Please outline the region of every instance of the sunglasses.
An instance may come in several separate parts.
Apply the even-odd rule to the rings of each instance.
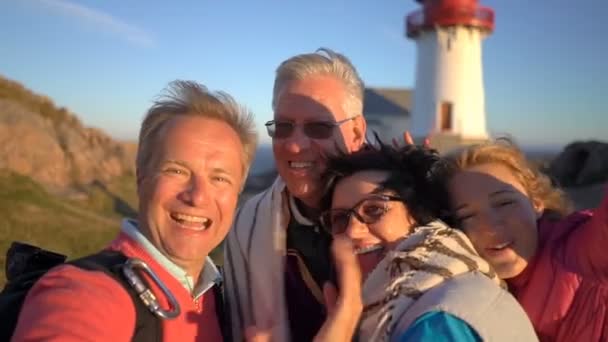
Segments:
[[[341,234],[345,232],[350,222],[352,215],[362,223],[369,225],[374,224],[380,220],[389,210],[388,202],[393,201],[398,201],[403,202],[402,198],[396,196],[384,195],[373,195],[362,200],[350,209],[331,209],[322,213],[320,219],[321,223],[326,230],[332,234]]]
[[[335,122],[327,121],[316,121],[306,122],[300,125],[303,127],[303,133],[308,137],[314,139],[328,139],[332,137],[335,128],[348,121],[355,119],[359,115]],[[269,136],[273,138],[282,139],[290,137],[294,133],[296,126],[301,126],[293,122],[285,121],[272,120],[265,123],[266,128]]]

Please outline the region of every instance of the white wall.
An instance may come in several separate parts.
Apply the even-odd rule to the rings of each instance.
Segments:
[[[438,113],[442,101],[452,102],[453,133],[472,138],[484,138],[488,136],[485,117],[485,103],[482,71],[481,46],[483,35],[480,30],[458,26],[458,27],[439,28],[431,31],[424,31],[416,38],[417,46],[417,64],[412,113],[412,131],[415,136],[425,136],[430,132],[435,132],[438,127]]]

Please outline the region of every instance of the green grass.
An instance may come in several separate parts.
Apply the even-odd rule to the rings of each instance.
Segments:
[[[121,213],[113,209],[118,198],[126,203],[119,195],[93,188],[89,189],[90,193],[85,199],[73,200],[51,195],[39,185],[27,177],[4,170],[0,170],[0,284],[4,283],[5,279],[4,274],[5,254],[12,241],[19,241],[31,244],[66,255],[70,258],[82,256],[96,251],[107,245],[118,232],[120,223]],[[121,184],[115,184],[116,189],[120,188]]]

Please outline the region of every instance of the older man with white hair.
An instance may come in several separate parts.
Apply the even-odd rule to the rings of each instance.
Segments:
[[[326,303],[330,287],[324,287],[332,276],[330,248],[331,236],[319,227],[319,207],[324,188],[321,178],[327,156],[339,151],[348,153],[360,149],[365,143],[366,123],[362,114],[364,85],[354,67],[346,57],[329,49],[319,49],[314,53],[300,54],[285,61],[277,68],[272,103],[275,117],[265,125],[272,140],[273,151],[279,176],[271,187],[247,201],[238,211],[225,247],[226,288],[235,341],[240,341],[246,328],[253,326],[271,331],[273,341],[311,341],[327,317]]]

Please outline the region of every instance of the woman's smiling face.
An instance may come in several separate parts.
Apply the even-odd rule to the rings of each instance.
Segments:
[[[487,163],[471,167],[456,174],[449,182],[449,189],[452,208],[461,227],[470,239],[480,255],[494,267],[500,278],[505,279],[513,278],[522,272],[536,252],[538,241],[537,220],[542,209],[535,206],[528,196],[524,187],[510,169],[498,163]]]
[[[336,185],[333,193],[331,210],[324,215],[329,224],[334,223],[330,228],[333,234],[343,234],[351,239],[357,252],[360,265],[364,275],[370,272],[383,257],[383,250],[387,248],[391,249],[402,239],[409,234],[414,223],[404,202],[397,199],[395,192],[383,188],[382,184],[391,175],[386,171],[369,170],[356,173],[339,181]],[[362,222],[353,211],[361,217],[369,223]],[[341,221],[342,225],[338,226]]]

